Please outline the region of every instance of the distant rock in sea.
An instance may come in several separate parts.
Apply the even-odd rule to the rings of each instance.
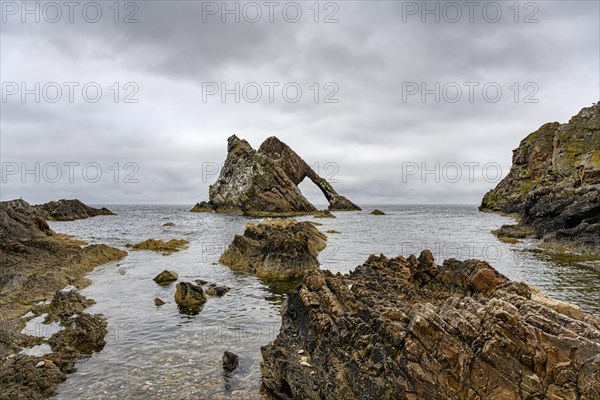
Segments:
[[[316,184],[328,200],[330,210],[360,210],[360,208],[343,196],[339,195],[327,181],[319,176],[288,146],[275,137],[271,137],[264,141],[257,152],[247,142],[234,135],[228,138],[228,154],[217,182],[209,187],[209,202],[198,203],[191,211],[200,212],[213,211],[227,213],[238,213],[251,216],[288,216],[309,214],[317,210],[299,190],[298,185],[307,177]]]
[[[282,327],[275,340],[261,349],[263,358],[262,370],[264,386],[277,398],[286,399],[567,399],[598,399],[600,395],[600,318],[583,312],[575,305],[548,298],[527,284],[510,281],[484,261],[448,259],[440,266],[427,249],[419,256],[389,258],[371,255],[363,265],[344,275],[318,269],[311,269],[297,290],[289,294],[282,308]]]
[[[95,216],[102,215],[114,215],[111,211],[104,207],[100,209],[91,207],[76,199],[68,200],[63,199],[56,201],[52,201],[44,204],[33,206],[44,212],[47,220],[64,221],[70,221],[80,219],[84,219]]]
[[[520,224],[512,229],[508,226],[502,227],[498,234],[505,238],[509,237],[520,238],[527,229],[536,237],[542,239],[542,246],[562,251],[570,251],[600,256],[600,103],[583,109],[566,124],[555,122],[544,125],[524,139],[513,153],[513,165],[508,175],[492,190],[483,199],[479,210],[511,214],[519,218]]]
[[[222,254],[219,261],[224,264],[230,266],[235,270],[253,272],[261,279],[283,281],[301,278],[308,270],[319,266],[318,253],[326,247],[326,236],[322,233],[309,222],[297,222],[293,220],[272,220],[256,224],[248,223],[243,236],[236,235],[226,251]]]

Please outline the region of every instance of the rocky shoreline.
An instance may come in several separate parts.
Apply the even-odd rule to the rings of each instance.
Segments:
[[[72,220],[86,217],[87,213],[95,213],[91,207],[78,207],[81,202],[59,201],[54,216],[48,207],[32,206],[23,200],[0,202],[0,258],[2,262],[2,273],[0,280],[0,399],[15,399],[19,398],[36,399],[46,398],[54,394],[58,384],[66,379],[66,374],[73,371],[75,361],[102,349],[106,332],[106,322],[102,316],[85,313],[84,309],[95,302],[82,296],[76,291],[91,283],[84,276],[96,266],[123,258],[128,253],[105,245],[91,245],[83,247],[84,243],[53,232],[46,223],[46,219]],[[36,326],[35,337],[23,332],[26,322],[37,316],[45,317]],[[24,354],[22,350],[39,345],[49,346],[50,352],[40,356]],[[55,324],[56,332],[48,337],[37,331],[48,329],[46,324]],[[107,215],[105,211],[100,211],[100,215]]]
[[[279,399],[422,399],[428,398],[461,399],[573,399],[588,400],[600,398],[600,318],[582,312],[577,306],[547,298],[524,283],[510,281],[484,261],[447,259],[442,265],[436,264],[430,252],[425,251],[419,256],[389,258],[373,255],[351,273],[342,275],[316,269],[309,272],[301,286],[289,296],[282,309],[283,326],[275,341],[263,347],[263,381],[267,389]]]
[[[492,190],[485,195],[480,206],[480,211],[504,213],[513,216],[519,221],[517,225],[502,227],[496,234],[505,240],[533,237],[541,240],[541,247],[554,251],[579,253],[586,255],[600,256],[600,103],[583,109],[566,124],[556,122],[545,124],[522,141],[517,149],[513,150],[513,165],[508,175]]]

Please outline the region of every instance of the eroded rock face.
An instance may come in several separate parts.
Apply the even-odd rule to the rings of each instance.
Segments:
[[[234,135],[228,139],[228,154],[218,179],[209,189],[209,202],[198,203],[191,211],[204,212],[213,210],[218,212],[237,213],[254,216],[288,216],[308,214],[313,212],[317,209],[303,196],[297,185],[306,177],[312,180],[323,192],[330,203],[330,208],[338,210],[355,210],[359,208],[334,190],[328,182],[320,177],[288,146],[274,137],[268,139],[263,143],[258,151],[254,150],[247,141],[239,139]]]
[[[289,280],[303,277],[307,270],[319,266],[318,253],[325,248],[326,236],[320,232],[310,222],[297,222],[293,220],[274,220],[262,222],[258,224],[248,223],[243,236],[236,235],[229,247],[221,256],[219,262],[241,271],[254,272],[258,277],[269,280]]]
[[[39,238],[43,238],[55,234],[49,227],[45,220],[45,213],[32,206],[23,199],[8,201],[0,202],[0,237],[4,240],[12,239],[13,240]]]
[[[282,310],[283,318],[281,331],[274,342],[262,348],[263,358],[262,372],[265,386],[281,398],[304,399],[545,399],[600,399],[600,318],[558,306],[523,283],[511,282],[485,262],[476,260],[459,261],[452,259],[438,265],[427,250],[419,258],[412,256],[408,259],[372,255],[365,263],[346,275],[334,275],[328,271],[311,270],[298,290],[290,295]]]
[[[510,172],[497,187],[486,194],[481,205],[480,210],[514,214],[520,218],[522,226],[531,228],[536,237],[543,238],[544,246],[591,254],[600,254],[600,103],[591,107],[584,108],[566,124],[552,123],[546,124],[523,140],[517,149],[513,151],[513,164]]]
[[[34,206],[43,212],[44,212],[47,220],[66,221],[70,221],[78,219],[84,219],[95,216],[102,215],[114,215],[111,211],[104,207],[99,209],[91,207],[76,199],[69,200],[65,199],[62,199],[57,201],[53,201],[43,204]]]

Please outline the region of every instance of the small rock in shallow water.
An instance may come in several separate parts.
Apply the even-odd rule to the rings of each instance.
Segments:
[[[203,285],[207,283],[208,283],[208,281],[201,279],[197,279],[196,278],[195,283],[199,285]]]
[[[203,290],[200,286],[193,284],[189,282],[179,282],[176,287],[175,300],[177,304],[182,306],[189,307],[196,307],[202,305],[206,302],[207,298]]]
[[[227,370],[228,371],[232,371],[236,369],[239,364],[239,356],[231,352],[227,351],[225,351],[222,358],[223,364],[223,369]]]
[[[159,298],[155,298],[154,300],[154,304],[157,306],[161,306],[165,304],[165,302],[161,299]]]
[[[165,270],[159,274],[154,278],[152,279],[157,283],[162,284],[166,284],[177,280],[178,278],[178,274],[173,271]]]
[[[386,215],[385,213],[379,210],[376,209],[372,211],[371,214],[374,215]]]

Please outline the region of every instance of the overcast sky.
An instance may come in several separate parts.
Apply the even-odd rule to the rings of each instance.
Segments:
[[[512,152],[521,139],[547,121],[565,122],[582,108],[600,99],[600,13],[598,1],[555,1],[515,2],[431,2],[365,1],[308,2],[227,2],[227,14],[222,2],[181,1],[121,2],[79,2],[71,9],[63,3],[29,2],[25,13],[21,2],[2,1],[1,50],[2,109],[1,118],[2,200],[22,197],[34,204],[60,198],[77,198],[92,204],[157,203],[190,204],[208,199],[208,187],[216,178],[214,172],[226,156],[226,140],[232,133],[248,140],[256,149],[265,138],[275,135],[292,147],[340,192],[358,204],[474,204],[509,171]],[[321,204],[325,200],[312,185],[300,185],[309,199]]]

